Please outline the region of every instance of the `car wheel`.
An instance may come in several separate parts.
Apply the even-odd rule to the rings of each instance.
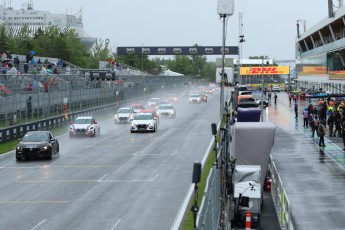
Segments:
[[[52,154],[52,150],[51,148],[47,157],[48,160],[52,160],[52,158],[53,152]]]
[[[59,145],[58,143],[56,150],[57,154],[59,151]]]
[[[20,157],[16,156],[16,160],[19,161],[23,160],[22,159],[22,157]]]

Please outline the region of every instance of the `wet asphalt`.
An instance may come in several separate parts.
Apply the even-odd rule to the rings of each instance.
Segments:
[[[272,158],[275,163],[290,203],[291,217],[294,229],[303,230],[319,230],[329,229],[336,230],[345,229],[345,153],[342,138],[336,137],[330,137],[327,131],[325,141],[326,147],[319,147],[319,139],[316,135],[312,137],[311,129],[303,127],[303,123],[302,110],[310,103],[305,101],[298,101],[298,116],[296,119],[293,105],[290,105],[287,94],[281,91],[278,95],[277,105],[272,102],[264,112],[264,121],[271,121],[277,125],[275,140],[271,153]],[[263,209],[262,224],[262,229],[281,229],[276,225],[278,220],[272,208],[274,206],[270,196],[266,192],[264,200],[267,207]]]

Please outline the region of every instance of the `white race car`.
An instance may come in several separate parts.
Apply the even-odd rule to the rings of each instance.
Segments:
[[[89,116],[87,117],[77,117],[74,122],[72,122],[70,123],[69,134],[70,137],[77,136],[93,136],[93,137],[100,133],[100,126],[94,117]]]
[[[127,123],[132,121],[134,116],[134,112],[132,108],[128,107],[124,108],[119,108],[117,112],[115,113],[114,118],[114,122],[117,123]]]
[[[160,98],[152,98],[148,101],[148,105],[149,107],[153,107],[158,103],[156,102],[160,101]]]
[[[157,120],[153,115],[152,113],[140,113],[140,112],[135,115],[131,125],[130,131],[131,133],[136,132],[156,132],[157,128]]]
[[[175,118],[176,116],[176,110],[172,104],[161,104],[157,110],[157,115],[161,117],[170,117]]]
[[[201,103],[201,96],[198,94],[190,94],[189,99],[189,103]]]

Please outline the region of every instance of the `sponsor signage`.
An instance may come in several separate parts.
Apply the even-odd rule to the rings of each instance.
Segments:
[[[329,71],[329,80],[344,80],[345,78],[345,71]]]
[[[290,72],[289,66],[281,66],[263,67],[259,67],[255,66],[257,67],[241,67],[240,70],[240,75],[263,75],[261,74],[268,75],[276,75],[289,74]]]
[[[196,47],[194,46],[190,47],[184,46],[179,47],[178,46],[174,47],[117,47],[117,55],[143,55],[141,54],[148,55],[222,55],[222,47],[220,46],[210,46],[208,47],[204,46],[200,46]],[[238,55],[238,47],[236,46],[226,46],[224,50],[224,54],[227,55]]]
[[[323,66],[303,66],[302,71],[303,74],[326,74],[327,72],[327,67]]]

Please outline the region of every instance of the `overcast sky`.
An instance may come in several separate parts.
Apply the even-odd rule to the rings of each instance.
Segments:
[[[206,46],[222,46],[222,22],[217,13],[217,0],[105,0],[32,0],[35,10],[48,11],[52,13],[63,13],[74,14],[83,8],[83,19],[85,31],[92,37],[104,39],[109,38],[114,52],[118,46],[191,46],[195,44]],[[242,57],[269,55],[271,59],[282,60],[295,60],[296,21],[300,19],[305,20],[307,29],[328,16],[328,0],[235,0],[235,12],[229,19],[226,27],[227,31],[226,46],[238,46],[239,28],[239,14],[243,13],[243,24],[242,33],[245,37],[245,41],[242,46]],[[2,0],[7,3],[11,2],[13,8],[18,9],[30,0]],[[218,57],[212,55],[208,60]],[[303,33],[303,25],[299,29]]]

